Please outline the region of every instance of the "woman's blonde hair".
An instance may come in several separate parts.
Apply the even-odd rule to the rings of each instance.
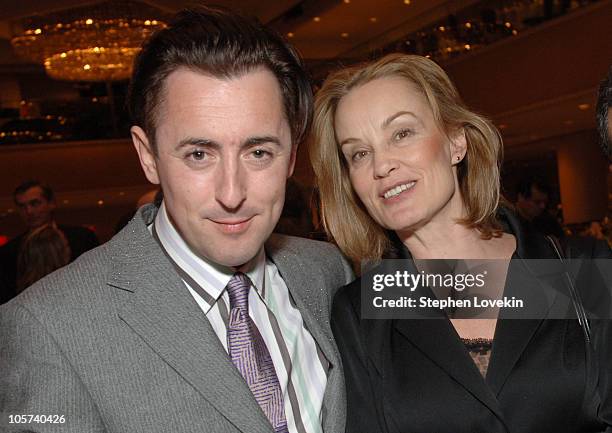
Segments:
[[[345,254],[355,260],[379,260],[390,245],[388,233],[369,214],[351,186],[348,167],[337,142],[334,129],[334,120],[339,101],[354,88],[383,77],[401,77],[412,83],[425,98],[431,108],[436,124],[448,137],[463,129],[467,143],[467,154],[458,165],[458,180],[467,215],[458,223],[479,230],[484,239],[501,236],[501,228],[496,219],[496,212],[500,199],[500,165],[502,154],[502,142],[499,132],[489,120],[467,109],[446,73],[435,63],[427,58],[414,55],[390,54],[376,61],[337,71],[328,77],[316,96],[313,130],[314,134],[310,143],[310,157],[317,179],[321,203],[321,219],[325,229]]]
[[[57,228],[52,224],[48,224],[33,230],[22,242],[18,258],[17,271],[17,288],[19,292],[30,286],[43,277],[57,269],[64,266],[69,263],[71,255],[71,250],[68,242],[63,232]]]

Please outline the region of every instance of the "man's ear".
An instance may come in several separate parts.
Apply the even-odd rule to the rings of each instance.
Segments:
[[[465,129],[462,127],[454,131],[450,137],[450,148],[451,164],[456,165],[464,159],[467,152],[467,142],[465,134]]]
[[[130,130],[133,144],[138,154],[141,165],[145,175],[150,182],[154,184],[158,184],[160,183],[158,171],[157,170],[156,157],[151,146],[146,134],[143,129],[138,126],[132,126]]]
[[[287,177],[288,178],[292,176],[294,171],[297,157],[298,144],[293,144],[291,150],[289,166]]]

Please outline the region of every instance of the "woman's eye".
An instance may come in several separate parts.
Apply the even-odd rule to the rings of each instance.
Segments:
[[[395,140],[401,140],[411,135],[412,133],[412,131],[408,129],[402,129],[395,134]]]
[[[369,152],[367,151],[357,151],[359,152],[355,152],[352,157],[352,160],[356,162],[361,160],[367,156]]]

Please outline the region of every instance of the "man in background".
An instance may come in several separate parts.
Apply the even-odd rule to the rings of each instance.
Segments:
[[[557,220],[547,211],[550,194],[550,188],[547,183],[540,179],[533,177],[529,177],[520,181],[517,186],[517,200],[515,204],[518,215],[524,224],[541,233],[548,235],[553,235],[559,238],[563,237],[563,231]]]
[[[0,248],[0,268],[3,274],[3,283],[1,304],[16,295],[17,279],[17,264],[21,248],[28,235],[45,226],[50,225],[62,232],[70,249],[70,262],[86,251],[96,247],[99,243],[95,234],[90,230],[81,226],[70,226],[59,224],[54,220],[54,213],[56,206],[54,191],[48,186],[36,180],[28,180],[17,186],[13,194],[14,201],[20,215],[26,227],[26,231],[17,236]]]

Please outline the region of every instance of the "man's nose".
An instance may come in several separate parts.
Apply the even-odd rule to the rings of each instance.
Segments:
[[[216,179],[215,192],[215,199],[227,210],[237,210],[245,200],[247,187],[246,171],[237,160],[227,158],[219,167],[219,172]]]

